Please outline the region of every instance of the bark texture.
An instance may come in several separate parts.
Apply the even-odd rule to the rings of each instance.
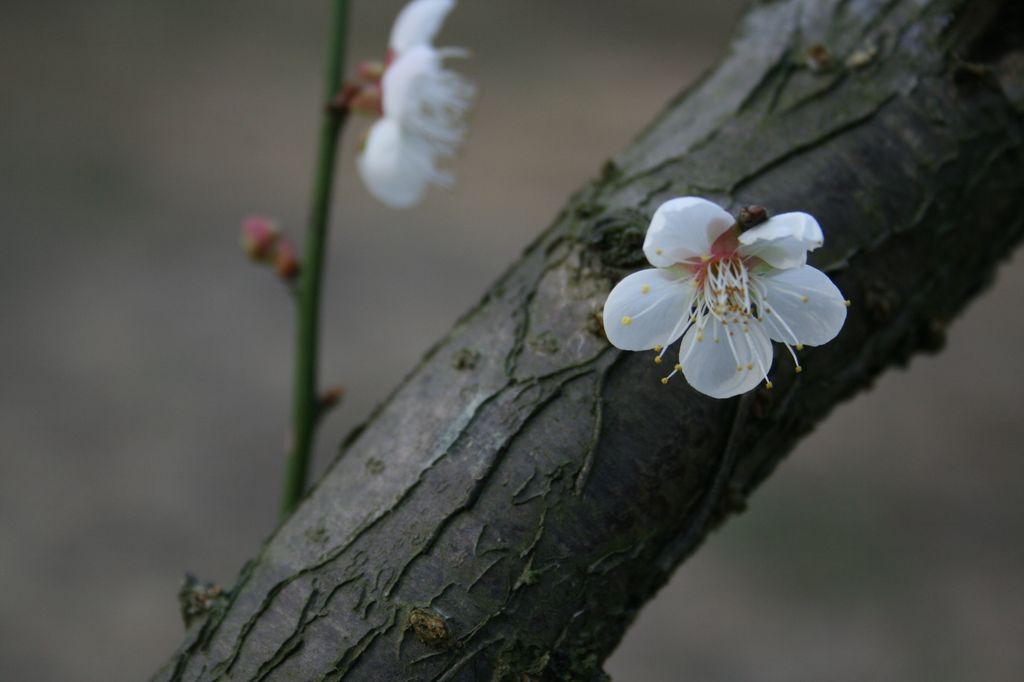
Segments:
[[[594,181],[576,195],[555,222],[343,447],[337,460],[293,516],[276,531],[224,600],[193,628],[156,680],[325,680],[408,681],[594,680],[634,616],[714,525],[736,510],[790,448],[837,404],[916,351],[938,349],[947,323],[988,281],[995,266],[1024,232],[1024,123],[1021,116],[1022,13],[1017,0],[777,0],[753,4],[722,63],[680,98]],[[652,354],[618,352],[603,339],[596,316],[612,283],[643,264],[640,247],[650,214],[667,197],[703,195],[732,209],[755,202],[777,212],[802,209],[820,218],[827,244],[810,258],[854,302],[844,330],[832,344],[804,351],[804,373],[796,376],[779,346],[773,388],[723,402],[699,395],[679,379],[664,387]]]

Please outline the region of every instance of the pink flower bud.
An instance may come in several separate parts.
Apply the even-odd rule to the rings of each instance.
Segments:
[[[351,98],[349,102],[349,110],[367,114],[378,117],[383,115],[383,107],[382,92],[379,83],[370,83],[362,86]]]
[[[266,262],[272,258],[275,246],[279,238],[279,233],[274,223],[270,219],[259,216],[249,216],[242,221],[241,232],[241,246],[250,259]]]
[[[361,62],[357,66],[357,73],[361,79],[370,83],[379,83],[383,75],[385,68],[385,64],[379,61],[373,60],[366,60]]]

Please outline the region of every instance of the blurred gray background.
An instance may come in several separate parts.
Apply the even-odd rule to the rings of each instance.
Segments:
[[[0,19],[0,450],[0,680],[144,680],[171,653],[183,633],[174,596],[186,568],[227,585],[274,526],[288,401],[292,330],[290,303],[271,276],[246,262],[237,248],[238,221],[251,212],[272,214],[297,235],[305,214],[315,135],[327,2],[187,0],[2,0]],[[872,392],[839,409],[753,498],[750,510],[715,536],[646,610],[608,666],[616,682],[851,680],[1019,680],[1024,669],[1024,514],[1019,387],[1024,329],[1018,316],[1024,274],[1018,257],[953,329],[946,352],[885,376]],[[568,196],[721,53],[743,1],[463,0],[441,41],[471,47],[475,58],[463,66],[481,85],[469,143],[454,167],[462,180],[452,192],[434,191],[419,210],[399,213],[377,205],[358,185],[352,157],[366,122],[356,121],[345,138],[327,281],[324,378],[347,386],[349,397],[318,440],[321,470],[344,433],[367,414],[554,215]],[[380,56],[398,0],[354,1],[352,58]]]

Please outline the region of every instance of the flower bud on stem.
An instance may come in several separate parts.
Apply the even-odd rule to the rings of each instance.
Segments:
[[[370,60],[364,60],[357,65],[356,70],[360,78],[369,83],[379,83],[383,76],[386,66],[383,62]]]
[[[301,271],[301,267],[295,251],[290,242],[283,239],[279,243],[274,254],[274,267],[277,274],[285,283],[290,284],[294,282],[299,276]]]
[[[318,418],[323,418],[326,414],[339,405],[344,396],[346,390],[341,386],[334,386],[324,391],[320,396],[318,406],[319,407]]]
[[[260,216],[249,216],[242,221],[241,234],[241,245],[243,250],[250,259],[259,262],[268,262],[273,256],[274,250],[280,235],[274,223],[270,219]]]
[[[767,211],[763,206],[751,205],[742,208],[737,215],[736,222],[740,232],[744,232],[768,220],[768,215]]]

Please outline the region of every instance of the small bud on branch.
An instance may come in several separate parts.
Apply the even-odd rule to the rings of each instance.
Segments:
[[[292,282],[297,278],[301,271],[301,266],[293,246],[287,240],[282,238],[278,244],[274,256],[274,267],[276,272],[281,279],[288,283]]]
[[[250,259],[260,262],[268,262],[273,256],[274,250],[280,235],[273,221],[267,218],[259,216],[249,216],[242,221],[241,234],[241,245],[244,251]]]
[[[762,223],[768,220],[768,212],[763,206],[751,205],[742,208],[739,212],[736,219],[737,225],[741,233]]]
[[[334,386],[324,391],[320,396],[318,400],[318,419],[323,417],[331,410],[338,406],[344,396],[345,392],[344,388],[340,386]]]

